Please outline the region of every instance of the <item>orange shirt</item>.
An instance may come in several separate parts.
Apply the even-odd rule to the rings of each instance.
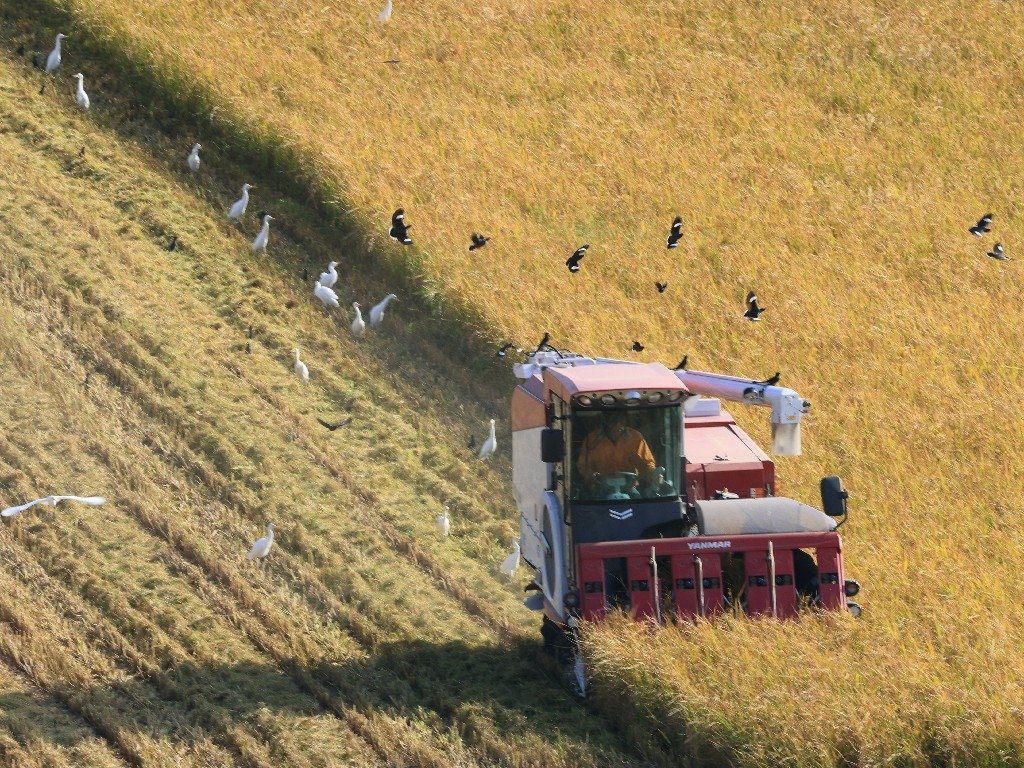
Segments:
[[[599,429],[587,435],[582,444],[578,467],[583,478],[589,480],[593,473],[607,474],[624,471],[637,473],[642,477],[647,477],[655,468],[656,464],[651,450],[640,432],[626,426],[621,434],[614,441]]]

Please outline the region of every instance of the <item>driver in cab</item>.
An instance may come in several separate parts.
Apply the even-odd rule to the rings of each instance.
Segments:
[[[639,477],[626,492],[632,492],[640,482],[647,483],[656,467],[652,451],[641,433],[627,425],[625,411],[610,411],[605,414],[598,425],[585,436],[580,450],[578,468],[583,482],[592,489],[600,487],[601,477],[621,472],[635,473]]]

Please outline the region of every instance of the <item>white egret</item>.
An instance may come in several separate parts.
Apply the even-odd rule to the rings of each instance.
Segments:
[[[392,0],[386,0],[384,7],[379,14],[377,18],[379,23],[384,23],[390,20],[392,12],[393,5],[392,4]]]
[[[197,143],[193,145],[192,149],[187,158],[187,165],[191,172],[198,172],[201,162],[199,155],[199,151],[202,147],[200,143]]]
[[[362,337],[365,332],[366,325],[362,317],[359,302],[353,302],[352,306],[355,312],[355,317],[352,322],[351,327],[352,334],[357,337]]]
[[[67,36],[62,33],[57,33],[55,40],[55,44],[47,59],[45,69],[45,74],[50,74],[59,67],[62,59],[62,42]]]
[[[320,285],[331,288],[335,285],[338,279],[338,274],[336,268],[339,262],[330,261],[326,271],[320,274],[318,281]]]
[[[105,503],[106,499],[103,497],[86,497],[63,495],[54,495],[42,498],[17,506],[10,507],[0,511],[0,516],[5,517],[12,517],[17,515],[23,511],[37,505],[55,506],[64,501],[75,501],[86,504],[90,506],[99,506]]]
[[[250,184],[243,184],[241,197],[232,205],[228,213],[229,218],[237,221],[245,213],[249,200],[249,190],[255,187]]]
[[[329,307],[340,308],[340,303],[337,295],[332,289],[317,282],[314,286],[314,295],[323,302],[325,309]]]
[[[257,540],[253,545],[246,557],[248,560],[265,558],[269,553],[273,544],[274,538],[274,531],[275,525],[271,523],[267,525],[267,535]]]
[[[442,536],[447,537],[450,531],[450,527],[449,506],[445,504],[443,514],[436,516],[436,522],[438,531]]]
[[[90,104],[89,98],[84,88],[84,76],[82,73],[78,73],[74,76],[77,80],[76,100],[80,108],[85,110],[89,110]]]
[[[397,296],[392,293],[386,296],[383,300],[371,308],[369,315],[369,324],[371,328],[377,328],[383,321],[384,312],[388,305],[393,300],[397,300]]]
[[[490,419],[490,427],[489,436],[482,445],[478,454],[478,459],[485,459],[492,455],[496,450],[495,419]]]
[[[266,251],[269,238],[270,221],[274,218],[269,214],[264,214],[263,219],[262,228],[254,240],[252,246],[253,252],[262,251]]]
[[[521,550],[520,545],[518,540],[513,540],[513,551],[501,564],[499,568],[500,572],[510,577],[514,576],[519,567]]]
[[[304,382],[308,382],[309,378],[309,373],[308,368],[304,362],[300,358],[300,351],[297,347],[293,349],[294,359],[294,363],[293,368],[296,374],[300,376]]]

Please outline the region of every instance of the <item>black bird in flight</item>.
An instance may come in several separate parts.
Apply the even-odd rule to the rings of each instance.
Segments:
[[[677,365],[674,370],[686,370],[688,362],[688,355],[684,355]]]
[[[411,229],[411,225],[406,225],[404,218],[404,209],[400,208],[394,212],[392,219],[392,224],[388,235],[393,239],[405,245],[411,245],[412,241],[408,234],[408,230]]]
[[[760,318],[760,314],[767,310],[759,306],[757,302],[757,297],[755,291],[750,291],[747,296],[746,300],[747,308],[743,316],[752,321],[758,321]]]
[[[481,248],[489,241],[490,237],[486,237],[481,234],[474,232],[471,236],[471,244],[468,251],[472,251],[476,249]]]
[[[589,247],[589,244],[584,244],[575,251],[565,262],[570,272],[575,273],[580,270],[580,261],[585,255]]]
[[[1009,257],[1006,256],[1004,252],[1004,248],[1000,241],[993,246],[992,250],[987,253],[988,256],[998,260],[1009,260]]]
[[[514,349],[518,352],[523,352],[520,348],[516,347],[514,343],[509,342],[504,344],[501,348],[497,350],[496,357],[504,359],[509,351],[509,350]]]
[[[545,348],[549,346],[550,336],[550,332],[545,332],[544,336],[537,346],[534,352],[538,352]]]
[[[781,372],[776,372],[775,374],[764,380],[755,382],[755,383],[764,385],[769,386],[775,386],[779,381],[781,377]]]
[[[668,282],[657,282],[657,280],[655,284],[659,293],[664,293],[668,286]]]
[[[968,231],[975,236],[980,237],[989,232],[991,228],[991,224],[993,217],[993,213],[986,213],[974,226],[970,227]]]
[[[340,428],[346,427],[352,422],[352,417],[350,416],[338,422],[330,423],[317,417],[317,421],[323,426],[332,432]]]
[[[166,247],[167,252],[174,252],[177,248],[177,239],[178,239],[176,235],[174,235]]]
[[[678,215],[673,221],[670,233],[667,240],[667,247],[670,249],[676,248],[682,236],[682,218]]]
[[[638,341],[634,340],[631,349],[635,352],[641,352],[646,348]]]

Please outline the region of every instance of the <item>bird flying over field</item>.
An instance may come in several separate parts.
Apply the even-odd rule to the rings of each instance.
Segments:
[[[978,237],[982,236],[990,231],[993,217],[993,213],[987,213],[982,217],[981,217],[975,225],[969,228],[970,233]]]
[[[230,207],[228,214],[229,218],[236,221],[240,219],[245,213],[249,200],[249,190],[255,188],[252,184],[245,183],[242,187],[241,197]]]
[[[992,250],[987,253],[988,256],[998,260],[1009,260],[1009,257],[1005,255],[1003,246],[1000,241],[993,246]]]
[[[482,445],[478,454],[478,460],[486,459],[495,453],[497,445],[495,431],[495,419],[490,419],[489,435]]]
[[[66,495],[54,495],[34,500],[24,504],[10,507],[0,511],[0,516],[5,517],[13,517],[30,508],[37,505],[51,506],[55,507],[62,502],[67,501],[76,501],[91,506],[99,506],[105,503],[106,499],[103,497],[86,497]]]
[[[755,382],[753,383],[769,386],[775,386],[779,381],[781,377],[781,372],[776,372],[776,373],[764,380]]]
[[[668,286],[668,282],[657,282],[657,280],[655,284],[659,293],[664,293]]]
[[[667,247],[670,249],[676,248],[682,236],[682,226],[683,222],[681,217],[677,216],[673,221],[670,233],[667,239]]]
[[[186,159],[187,166],[191,172],[196,172],[200,169],[201,161],[199,155],[199,151],[202,147],[200,143],[195,143]]]
[[[248,560],[265,558],[269,553],[273,545],[275,524],[271,523],[267,525],[267,534],[256,541],[252,546],[246,557]]]
[[[760,318],[760,314],[767,310],[759,306],[757,302],[757,297],[755,291],[750,291],[747,296],[746,301],[747,308],[743,316],[752,321],[758,321]]]
[[[541,340],[534,351],[537,352],[549,347],[550,336],[550,332],[545,332]]]
[[[471,236],[471,243],[468,250],[471,251],[484,247],[490,238],[474,232]]]
[[[644,345],[640,342],[636,340],[634,340],[631,347],[632,351],[637,352],[641,352],[645,349]]]
[[[347,427],[352,421],[353,417],[349,416],[337,422],[328,422],[318,417],[317,420],[319,423],[330,431],[336,431],[337,429]]]
[[[686,370],[688,362],[688,355],[684,355],[684,357],[682,358],[674,369],[675,370]]]
[[[580,269],[580,261],[585,255],[589,247],[589,244],[585,244],[580,247],[567,259],[565,263],[571,273],[577,273]]]
[[[89,96],[84,89],[84,76],[82,73],[78,73],[74,76],[77,80],[76,97],[76,101],[79,107],[85,110],[88,110],[90,106]]]
[[[411,229],[411,225],[406,224],[404,218],[404,209],[400,208],[393,213],[392,222],[389,232],[389,236],[393,239],[405,245],[411,245],[412,241],[408,234],[408,230]]]

